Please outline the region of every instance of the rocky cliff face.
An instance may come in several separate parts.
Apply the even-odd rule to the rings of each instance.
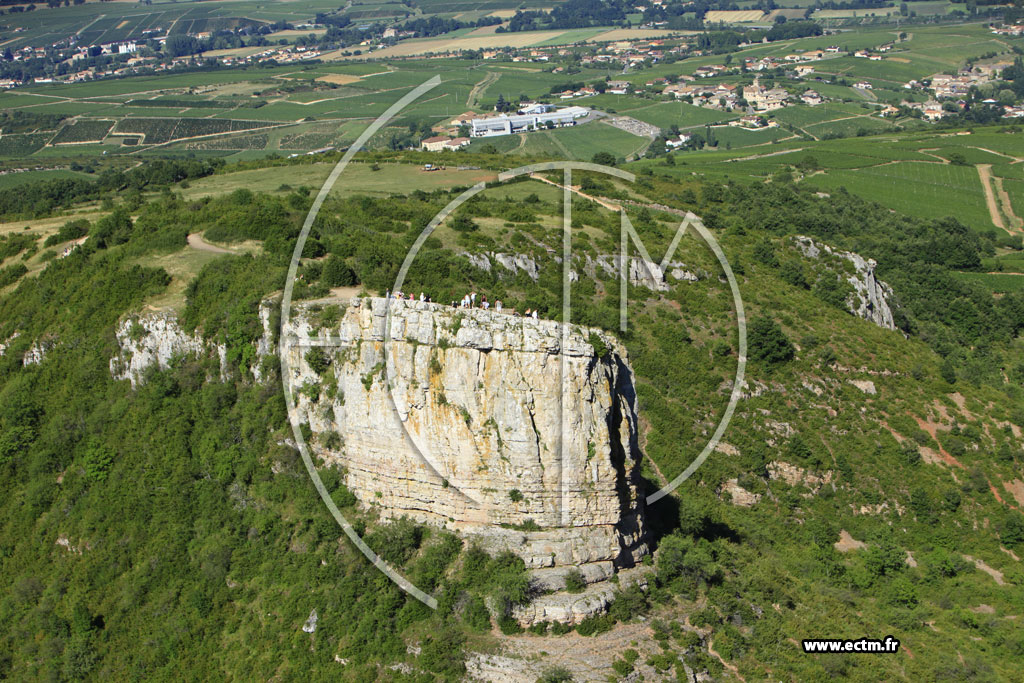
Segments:
[[[667,263],[664,272],[658,263],[647,263],[639,256],[632,256],[627,259],[627,275],[630,285],[647,288],[653,291],[670,291],[672,281],[684,281],[695,282],[708,275],[702,272],[694,272],[681,262],[675,261]],[[521,272],[535,282],[539,279],[540,267],[532,257],[524,254],[512,254],[489,252],[474,254],[463,252],[472,265],[491,273],[494,264],[502,265],[503,270],[498,272],[510,276],[514,276]],[[602,254],[593,259],[589,254],[582,258],[574,255],[569,277],[572,282],[579,280],[579,274],[574,267],[581,267],[584,273],[591,278],[596,277],[599,269],[608,277],[618,278],[621,258],[618,254]],[[561,263],[561,257],[552,255],[554,262]]]
[[[853,264],[854,272],[844,278],[855,290],[846,303],[850,312],[883,328],[893,330],[897,329],[889,302],[894,296],[892,288],[886,283],[877,279],[875,274],[876,262],[872,259],[865,259],[859,254],[846,251],[833,250],[830,246],[816,243],[809,237],[799,236],[794,238],[795,243],[805,257],[819,259],[823,253],[843,259]]]
[[[464,310],[426,303],[375,299],[352,299],[336,327],[315,330],[313,320],[319,319],[310,305],[299,305],[282,333],[293,341],[285,350],[286,379],[296,400],[296,419],[309,424],[314,435],[311,447],[325,462],[345,468],[348,487],[365,504],[390,517],[404,516],[461,531],[491,550],[512,549],[533,568],[591,564],[595,575],[608,575],[612,566],[629,566],[647,550],[644,543],[642,503],[637,491],[637,416],[632,376],[625,351],[613,338],[592,330],[478,310]],[[330,339],[331,346],[310,346]]]
[[[192,335],[184,331],[173,314],[153,314],[145,316],[127,318],[120,323],[115,332],[121,352],[110,360],[109,367],[114,379],[129,380],[134,388],[140,382],[149,367],[156,366],[166,370],[174,357],[181,356],[197,357],[209,353],[216,353],[219,359],[221,380],[226,377],[226,348],[203,339],[197,335]]]

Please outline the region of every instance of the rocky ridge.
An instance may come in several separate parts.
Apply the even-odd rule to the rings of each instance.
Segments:
[[[657,291],[668,291],[670,287],[669,277],[676,281],[696,282],[700,279],[708,277],[707,273],[692,270],[684,263],[677,261],[667,263],[664,271],[658,263],[647,263],[641,256],[632,256],[627,259],[627,276],[631,285]],[[474,254],[462,252],[472,265],[490,273],[495,264],[499,265],[512,276],[522,273],[534,281],[539,280],[540,268],[534,257],[524,254],[511,254],[496,252],[489,252]],[[572,263],[590,277],[595,278],[599,268],[606,275],[613,278],[619,277],[621,257],[617,254],[602,254],[594,258],[587,254],[582,259],[574,254]],[[579,273],[575,268],[570,270],[569,279],[574,282],[579,279]],[[561,264],[561,256],[553,255],[553,260]]]
[[[850,262],[854,268],[854,273],[847,275],[845,279],[853,288],[853,292],[847,301],[847,308],[853,314],[886,329],[895,330],[896,326],[890,302],[894,296],[892,288],[886,283],[878,279],[875,274],[877,263],[872,259],[866,259],[857,253],[832,249],[830,246],[815,242],[811,237],[797,236],[793,238],[797,247],[806,258],[818,259],[824,254],[837,257]]]

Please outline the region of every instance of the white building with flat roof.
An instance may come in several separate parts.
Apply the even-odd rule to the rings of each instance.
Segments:
[[[574,106],[552,111],[532,113],[515,114],[473,119],[471,123],[471,136],[476,137],[481,137],[514,134],[547,127],[551,125],[559,127],[576,125],[576,119],[587,117],[591,110],[585,107]]]

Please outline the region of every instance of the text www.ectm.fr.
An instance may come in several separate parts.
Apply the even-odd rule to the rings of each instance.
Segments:
[[[891,636],[887,636],[882,640],[866,638],[852,639],[805,639],[801,641],[805,653],[897,653],[900,644],[899,640]]]

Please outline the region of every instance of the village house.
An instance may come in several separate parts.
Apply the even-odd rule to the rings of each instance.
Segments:
[[[960,75],[954,76],[947,74],[936,74],[931,77],[931,87],[937,99],[960,97],[965,96],[968,92],[972,84],[979,84],[986,81],[965,75]]]
[[[711,77],[725,70],[725,67],[720,65],[709,65],[699,67],[694,71],[694,75],[702,78]]]
[[[993,34],[1007,36],[1019,36],[1024,35],[1024,24],[1017,24],[1013,25],[1009,25],[990,29]]]
[[[745,86],[742,91],[742,97],[756,111],[770,111],[784,107],[785,103],[789,96],[786,90],[779,88],[768,89],[760,85],[759,78],[755,77],[754,83],[749,86]]]
[[[801,101],[805,104],[812,106],[820,105],[824,100],[820,94],[816,91],[810,89],[801,94]]]
[[[666,139],[666,146],[676,149],[686,144],[692,139],[692,135],[686,134],[682,134],[677,137]]]

